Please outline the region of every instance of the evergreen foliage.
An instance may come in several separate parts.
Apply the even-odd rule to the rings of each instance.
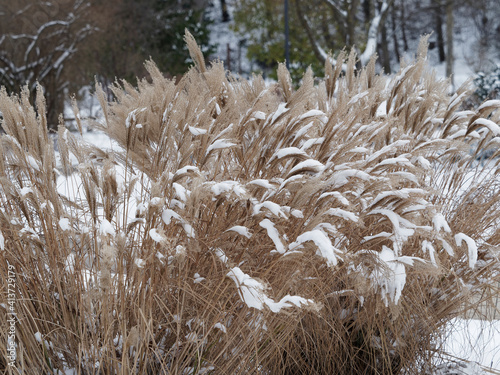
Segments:
[[[495,99],[500,98],[500,66],[497,66],[495,69],[488,73],[480,72],[474,79],[474,83],[476,87],[475,95],[476,95],[480,102],[482,102],[488,99]]]

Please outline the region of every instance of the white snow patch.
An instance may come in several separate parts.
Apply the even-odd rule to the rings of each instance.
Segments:
[[[252,115],[255,119],[264,120],[265,120],[266,116],[267,115],[263,112],[261,111],[257,111],[252,114]]]
[[[494,122],[488,119],[483,118],[479,118],[473,122],[473,125],[476,124],[484,126],[488,128],[491,133],[495,136],[496,136],[500,135],[500,126]]]
[[[427,241],[428,240],[423,240],[421,246],[422,244],[422,249],[424,253],[427,251],[429,252],[430,259],[432,264],[437,267],[437,263],[435,257],[435,250],[431,242]]]
[[[156,228],[154,228],[149,231],[150,238],[151,237],[155,242],[159,243],[163,242],[165,240],[164,236],[160,234]]]
[[[298,119],[299,121],[305,119],[312,117],[321,116],[325,116],[325,114],[323,111],[316,109],[312,109],[314,110],[309,110],[309,111],[299,116]]]
[[[287,103],[280,103],[278,106],[277,110],[273,113],[271,120],[271,123],[274,123],[278,117],[289,110],[286,106]]]
[[[212,184],[211,190],[215,196],[217,196],[223,193],[232,192],[234,192],[237,196],[242,197],[246,192],[245,188],[235,181],[225,181],[217,183],[216,182],[213,186]]]
[[[387,100],[384,100],[378,107],[375,114],[375,117],[386,117],[387,115]]]
[[[180,221],[181,221],[181,218],[179,214],[174,211],[170,209],[165,209],[162,214],[162,219],[166,225],[169,225],[171,223],[171,219],[174,218]]]
[[[351,178],[355,177],[364,180],[368,180],[371,178],[370,175],[363,171],[354,169],[345,169],[347,170],[342,170],[334,173],[332,177],[327,181],[333,185],[332,188],[337,188],[346,184],[349,180]]]
[[[220,330],[224,333],[228,333],[227,332],[226,326],[220,323],[216,323],[214,326],[214,328],[216,328]]]
[[[290,245],[288,249],[293,250],[300,247],[302,243],[310,241],[314,242],[318,249],[317,254],[321,256],[326,259],[328,266],[336,266],[338,262],[335,253],[343,253],[333,246],[330,239],[322,230],[318,229],[314,229],[314,230],[306,232],[297,237],[296,241]]]
[[[268,209],[271,213],[277,217],[281,217],[286,219],[287,217],[283,212],[280,205],[274,202],[268,201],[264,201],[264,202],[256,204],[253,209],[253,215],[256,215],[261,212],[261,209],[264,208]]]
[[[297,156],[307,156],[307,153],[306,153],[302,150],[296,147],[286,147],[275,152],[271,158],[270,161],[274,160],[275,159],[280,159],[286,157]]]
[[[248,228],[244,226],[234,226],[225,231],[233,231],[247,238],[249,238],[252,236]]]
[[[146,265],[146,261],[142,259],[139,258],[135,258],[134,263],[138,268],[142,268]]]
[[[175,172],[174,177],[178,177],[178,176],[186,174],[189,172],[194,172],[199,173],[199,169],[195,166],[191,166],[187,165],[189,166],[185,166],[179,169]]]
[[[382,251],[378,255],[380,260],[384,263],[384,267],[377,267],[371,276],[374,281],[378,284],[381,289],[382,299],[387,307],[389,301],[387,297],[389,297],[391,301],[397,304],[400,298],[406,282],[406,272],[404,264],[402,264],[407,262],[400,262],[395,252],[391,249],[383,245]]]
[[[224,251],[219,248],[215,248],[217,249],[214,249],[215,255],[220,259],[222,263],[227,264],[228,260],[228,258],[225,254]]]
[[[297,296],[293,296],[287,295],[277,302],[267,296],[264,292],[266,288],[264,284],[246,274],[238,267],[233,267],[226,275],[234,281],[238,288],[238,293],[241,299],[247,306],[261,310],[266,306],[274,313],[279,313],[284,308],[288,308],[294,305],[298,307],[310,305],[314,303],[312,300]]]
[[[19,193],[21,198],[23,198],[30,193],[33,193],[33,189],[29,187],[24,187],[20,189]]]
[[[355,222],[358,222],[359,219],[357,215],[352,212],[348,211],[338,208],[331,208],[325,212],[325,214],[338,217]]]
[[[205,280],[205,278],[200,276],[198,273],[195,273],[193,277],[194,277],[193,283],[195,284],[200,283]]]
[[[324,165],[320,162],[314,159],[309,159],[299,163],[294,167],[292,169],[289,174],[292,174],[303,169],[311,169],[315,171],[316,172],[320,172],[324,170],[325,169]]]
[[[196,136],[206,134],[208,130],[204,129],[191,126],[188,127],[188,128],[192,135]]]
[[[30,166],[34,169],[39,172],[40,170],[40,165],[38,161],[32,156],[31,155],[27,155],[27,161]]]
[[[329,192],[323,193],[319,196],[318,200],[320,200],[326,197],[331,196],[332,196],[338,200],[341,204],[345,206],[349,206],[350,203],[349,202],[340,192],[334,191],[336,192]]]
[[[278,230],[275,227],[274,223],[272,222],[268,219],[264,219],[258,224],[262,227],[267,230],[268,235],[276,246],[276,250],[281,254],[283,254],[286,250],[280,238]]]
[[[236,144],[224,139],[220,139],[222,140],[217,140],[210,145],[207,149],[206,154],[207,155],[213,150],[228,148],[235,146],[236,146]]]
[[[59,224],[60,228],[64,231],[68,231],[72,229],[71,228],[70,220],[67,218],[64,217],[59,220]]]
[[[444,216],[440,213],[436,213],[433,218],[432,220],[434,227],[434,229],[438,232],[442,230],[449,233],[451,232],[451,230]]]
[[[108,220],[104,219],[103,219],[100,226],[99,231],[101,235],[109,235],[113,236],[115,235],[115,231],[112,225]]]
[[[247,185],[250,184],[256,185],[267,189],[274,189],[274,187],[268,180],[264,179],[256,179],[247,183]]]
[[[461,246],[462,242],[465,241],[468,247],[469,265],[470,268],[474,268],[478,258],[477,245],[475,241],[470,237],[463,233],[459,233],[455,235],[455,239],[457,246]]]

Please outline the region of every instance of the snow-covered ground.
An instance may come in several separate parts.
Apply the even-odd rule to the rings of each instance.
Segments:
[[[474,319],[455,319],[450,326],[449,330],[450,332],[445,344],[445,350],[453,356],[460,358],[464,358],[478,363],[486,369],[490,369],[500,370],[500,320],[491,321],[486,321]]]

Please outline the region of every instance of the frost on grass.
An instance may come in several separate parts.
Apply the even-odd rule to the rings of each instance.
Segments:
[[[498,192],[498,151],[478,160],[484,148],[497,144],[499,112],[498,102],[486,102],[479,109],[454,112],[467,96],[465,88],[450,98],[447,86],[426,71],[424,50],[394,78],[375,75],[374,61],[364,69],[355,69],[356,56],[342,53],[334,65],[329,58],[325,67],[325,80],[317,83],[309,70],[296,90],[285,67],[280,65],[277,83],[270,86],[257,76],[249,82],[230,78],[220,62],[207,67],[198,47],[187,37],[195,66],[178,81],[167,80],[150,61],[146,65],[152,79],[112,88],[116,100],[109,104],[103,89],[96,87],[104,115],[100,127],[118,146],[112,150],[92,146],[61,129],[56,152],[43,129],[43,98],[37,98],[38,113],[29,104],[27,93],[19,99],[0,92],[0,110],[4,115],[0,147],[0,250],[0,268],[12,263],[26,282],[19,285],[20,295],[31,296],[30,303],[19,305],[19,317],[27,322],[25,338],[39,336],[65,351],[43,350],[41,342],[20,345],[24,357],[46,373],[73,363],[85,372],[110,371],[199,373],[213,366],[216,373],[312,373],[397,373],[432,365],[446,322],[464,312],[471,292],[483,296],[498,274],[500,196]],[[75,339],[74,332],[85,332],[82,340]]]

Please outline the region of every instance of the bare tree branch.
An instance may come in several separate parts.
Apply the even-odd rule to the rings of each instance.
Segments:
[[[366,47],[362,54],[359,57],[362,65],[366,65],[372,55],[376,52],[377,42],[378,37],[381,27],[390,7],[395,0],[384,0],[381,5],[380,10],[375,6],[375,15],[372,19],[368,30]]]
[[[319,44],[317,38],[314,34],[310,25],[310,21],[304,13],[300,5],[300,0],[294,0],[297,15],[301,24],[306,32],[308,38],[311,44],[311,46],[316,57],[323,65],[328,57],[328,55],[324,50]]]

